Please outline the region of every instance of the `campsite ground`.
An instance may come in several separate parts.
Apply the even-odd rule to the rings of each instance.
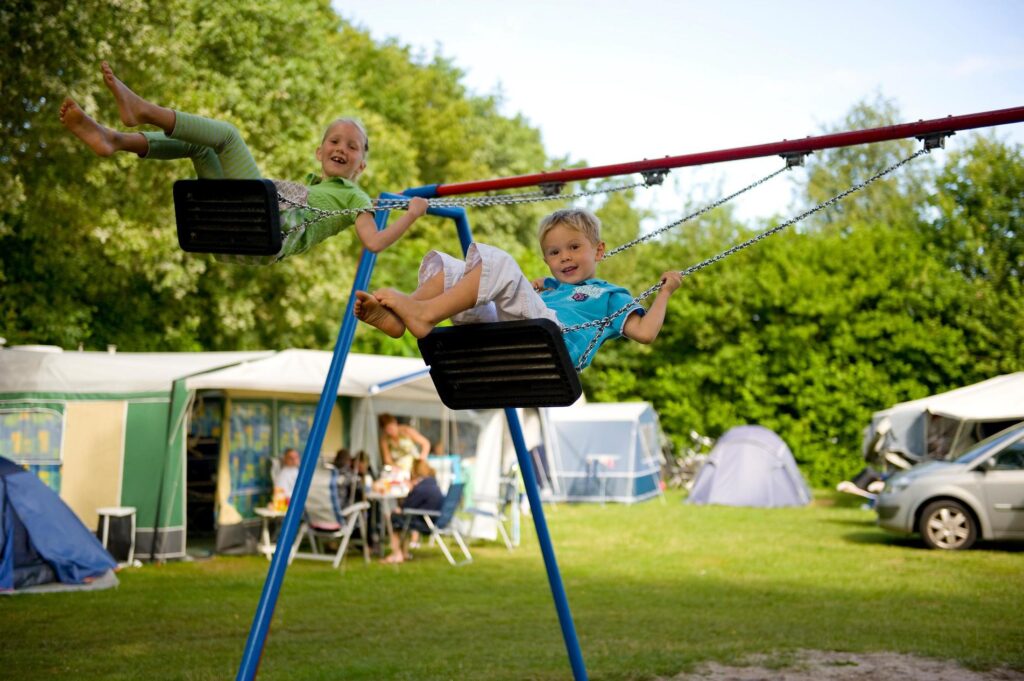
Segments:
[[[763,655],[753,656],[742,666],[711,663],[701,665],[697,671],[659,679],[658,681],[903,681],[1014,681],[1024,679],[1024,673],[1003,667],[989,671],[976,671],[968,669],[954,661],[931,659],[913,655],[887,652],[881,653],[846,653],[802,650],[781,658]]]
[[[882,533],[855,499],[822,492],[810,508],[768,510],[687,506],[677,496],[633,506],[559,505],[547,513],[590,676],[593,681],[723,679],[833,680],[862,679],[1024,679],[1024,544],[1002,544],[960,553],[928,552],[916,542]],[[522,546],[511,554],[498,544],[475,545],[473,564],[451,569],[435,549],[421,549],[415,561],[400,567],[364,564],[353,555],[340,573],[327,564],[297,561],[289,569],[260,669],[260,679],[566,679],[570,673],[537,546],[528,530]],[[79,679],[224,679],[235,674],[268,565],[262,558],[216,558],[123,570],[118,590],[0,599],[0,668],[4,679],[74,678]]]

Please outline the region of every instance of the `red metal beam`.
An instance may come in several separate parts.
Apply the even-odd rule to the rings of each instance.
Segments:
[[[434,189],[436,196],[447,196],[569,182],[624,175],[656,170],[709,164],[792,153],[796,153],[900,139],[1024,122],[1024,106],[1005,109],[881,127],[736,148],[587,168],[571,169],[487,180],[437,185]]]

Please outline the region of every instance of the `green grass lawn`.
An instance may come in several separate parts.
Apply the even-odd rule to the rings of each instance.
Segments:
[[[749,654],[768,653],[784,662],[787,654],[800,648],[852,652],[891,651],[955,660],[973,668],[1024,667],[1024,544],[1002,544],[953,554],[925,550],[914,541],[888,535],[874,526],[874,514],[860,509],[856,502],[825,493],[809,508],[767,510],[685,506],[677,494],[635,506],[561,505],[546,511],[591,680],[667,677],[708,659],[733,664]],[[566,679],[572,677],[531,522],[524,518],[524,544],[511,554],[500,544],[475,544],[473,564],[452,569],[436,548],[420,550],[414,562],[401,566],[366,565],[353,553],[340,573],[325,563],[296,561],[288,571],[260,669],[260,679]],[[0,598],[0,679],[234,679],[269,563],[258,557],[220,557],[122,571],[118,590]]]

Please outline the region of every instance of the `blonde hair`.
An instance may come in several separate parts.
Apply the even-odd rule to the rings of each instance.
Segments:
[[[339,117],[329,123],[326,127],[323,134],[321,144],[325,141],[329,133],[334,126],[340,124],[352,124],[362,134],[364,141],[364,151],[367,155],[369,151],[369,141],[368,134],[365,127],[360,120],[352,117]]]
[[[436,472],[425,459],[416,459],[413,464],[411,474],[411,478],[418,478],[435,477]]]
[[[601,223],[599,218],[589,210],[578,208],[559,209],[546,216],[540,221],[538,231],[538,240],[542,241],[547,233],[556,226],[563,225],[581,233],[595,246],[600,242]]]

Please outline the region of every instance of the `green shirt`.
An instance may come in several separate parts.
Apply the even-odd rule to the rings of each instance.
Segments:
[[[281,226],[284,236],[281,251],[270,256],[236,255],[217,255],[216,260],[223,262],[254,265],[268,265],[289,256],[304,253],[314,246],[353,225],[358,214],[352,213],[332,216],[302,225],[308,221],[314,220],[317,216],[314,211],[304,208],[291,208],[281,212]],[[371,198],[355,183],[347,179],[335,177],[324,180],[317,174],[308,174],[305,183],[308,187],[307,203],[310,207],[328,211],[355,209],[373,210]]]

